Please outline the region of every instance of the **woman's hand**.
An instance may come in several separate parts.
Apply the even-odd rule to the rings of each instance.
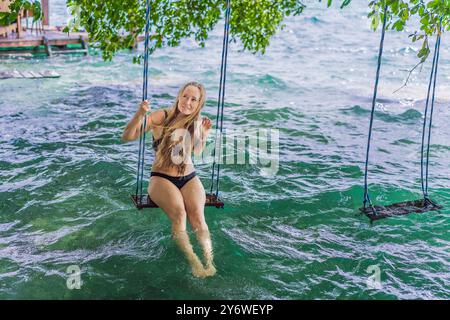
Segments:
[[[140,130],[142,123],[143,117],[150,111],[149,100],[145,100],[140,103],[140,104],[137,111],[136,112],[133,117],[128,123],[126,126],[122,135],[122,140],[125,141],[132,141],[136,139],[140,136]]]
[[[208,133],[212,126],[212,124],[211,120],[207,117],[203,117],[202,120],[202,128],[203,132]]]
[[[145,116],[150,110],[150,102],[147,100],[145,100],[140,103],[137,113],[138,113],[142,116]]]
[[[205,146],[207,138],[207,137],[212,126],[212,124],[211,120],[207,117],[203,117],[202,120],[199,132],[198,133],[198,139],[195,140],[194,149],[195,156],[196,155],[200,155],[203,150]]]

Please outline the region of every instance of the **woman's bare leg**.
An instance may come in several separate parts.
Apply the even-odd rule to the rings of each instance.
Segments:
[[[208,276],[212,276],[217,272],[213,262],[213,252],[211,239],[208,226],[207,226],[204,215],[205,197],[206,199],[204,188],[199,178],[195,177],[186,184],[181,190],[182,196],[183,196],[188,220],[191,225],[193,230],[195,233],[198,241],[202,248],[206,267],[206,272]]]
[[[191,267],[193,275],[197,277],[203,277],[207,276],[206,272],[200,260],[194,251],[186,231],[186,218],[187,214],[185,209],[182,195],[179,189],[173,185],[169,180],[155,176],[151,178],[150,185],[148,189],[148,192],[151,198],[168,216],[172,223],[172,235],[175,242],[180,249],[185,255]]]
[[[204,259],[205,263],[205,267],[207,275],[210,276],[214,275],[216,273],[216,269],[213,260],[213,252],[211,239],[210,234],[208,229],[200,229],[195,232],[196,234],[197,239],[201,246],[203,250]]]

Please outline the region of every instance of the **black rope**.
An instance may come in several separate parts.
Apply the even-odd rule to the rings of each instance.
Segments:
[[[375,83],[373,96],[372,103],[372,107],[369,128],[367,148],[366,155],[365,167],[364,186],[364,196],[363,205],[365,209],[368,203],[374,209],[369,196],[368,187],[368,170],[369,158],[370,146],[372,131],[374,115],[378,86],[380,74],[382,56],[383,52],[385,32],[387,19],[387,5],[384,8],[384,14],[382,30],[381,38],[379,48],[377,68]]]
[[[219,154],[218,158],[219,160],[221,159],[222,155],[222,141],[223,123],[224,113],[225,95],[226,73],[227,67],[228,45],[229,41],[230,15],[231,6],[230,8],[230,0],[229,0],[227,4],[228,13],[227,16],[228,24],[227,22],[226,40],[225,55],[223,83],[222,98],[221,106],[220,123],[219,149]],[[217,166],[216,196],[217,198],[219,193],[220,171],[220,161],[219,162]]]
[[[433,82],[434,75],[435,69],[438,44],[438,39],[437,39],[435,44],[435,48],[433,56],[432,68],[431,69],[428,87],[426,103],[425,104],[424,117],[422,134],[421,153],[421,185],[422,191],[424,198],[428,198],[425,190],[424,171],[424,156],[425,138],[427,119],[429,102],[430,98],[431,89]]]
[[[428,184],[429,162],[429,157],[431,138],[432,123],[434,107],[437,76],[439,60],[440,51],[440,47],[442,27],[442,19],[441,17],[439,28],[436,39],[435,49],[429,83],[426,103],[422,136],[421,155],[421,182],[423,195],[425,200],[429,200],[428,195]],[[431,99],[430,117],[428,130],[427,149],[426,155],[425,174],[425,180],[424,177],[423,171],[424,167],[424,149],[425,131],[427,116],[428,107],[430,92],[432,82],[433,84],[433,89]]]
[[[226,75],[226,71],[227,63],[230,21],[231,4],[231,0],[227,0],[227,6],[225,14],[225,19],[223,41],[221,68],[218,102],[216,119],[216,123],[215,144],[213,152],[213,161],[211,177],[211,184],[210,193],[214,192],[213,191],[214,185],[214,180],[216,168],[216,154],[218,139],[219,141],[219,152],[217,168],[216,187],[216,197],[218,196],[219,190],[220,164],[222,135],[223,129],[223,121],[224,105],[225,97]],[[218,132],[220,132],[219,139],[218,136]]]
[[[137,200],[140,205],[142,204],[143,184],[143,180],[145,152],[145,141],[147,121],[147,115],[145,115],[140,130],[139,148],[138,161],[138,167],[136,187],[136,196]],[[143,81],[142,97],[142,101],[147,100],[148,94],[148,67],[149,45],[150,14],[150,0],[146,0],[146,14],[145,19],[146,23],[145,28],[144,58]]]

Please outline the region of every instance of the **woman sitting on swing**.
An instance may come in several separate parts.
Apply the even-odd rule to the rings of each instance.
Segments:
[[[200,180],[196,175],[191,158],[191,153],[200,154],[203,150],[212,125],[209,118],[203,117],[199,126],[200,112],[205,103],[205,87],[197,82],[189,82],[182,87],[172,107],[168,110],[162,109],[151,113],[147,118],[146,131],[153,130],[153,146],[155,154],[148,191],[150,197],[168,216],[172,223],[172,232],[173,238],[185,255],[192,269],[193,276],[204,277],[215,275],[216,271],[213,262],[212,245],[208,228],[204,215],[204,209],[206,197],[204,188]],[[143,101],[135,114],[124,130],[122,140],[131,141],[139,138],[143,118],[150,110],[149,101]],[[205,262],[205,267],[194,252],[186,230],[186,218],[187,218],[203,250]]]

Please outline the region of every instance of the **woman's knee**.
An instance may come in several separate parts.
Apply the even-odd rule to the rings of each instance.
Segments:
[[[193,231],[197,232],[198,231],[208,231],[208,227],[204,218],[203,213],[204,212],[197,212],[195,213],[190,215],[189,220],[190,223],[193,230]]]
[[[186,229],[186,219],[187,215],[185,210],[181,208],[177,209],[176,209],[171,212],[170,217],[172,223],[172,227],[173,231],[185,231]]]

